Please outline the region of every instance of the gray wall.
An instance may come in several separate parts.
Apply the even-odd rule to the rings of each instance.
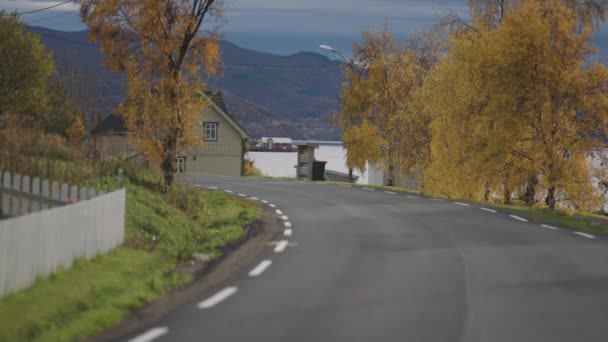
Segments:
[[[73,204],[42,211],[10,219],[0,220],[0,297],[6,294],[32,285],[38,277],[47,275],[61,268],[68,268],[75,259],[80,257],[88,259],[108,251],[122,244],[125,230],[125,189],[117,191]]]

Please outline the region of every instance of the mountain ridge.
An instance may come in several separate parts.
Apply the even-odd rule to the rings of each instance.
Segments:
[[[222,91],[229,110],[253,137],[286,135],[299,139],[340,139],[340,132],[330,124],[329,116],[339,108],[338,96],[342,75],[340,63],[315,52],[303,52],[287,55],[279,55],[242,48],[228,41],[220,41],[223,63],[220,67],[222,77],[209,77],[206,81],[209,89]],[[42,43],[53,53],[59,77],[80,108],[95,117],[97,113],[108,114],[121,102],[126,93],[124,76],[109,70],[103,63],[103,56],[97,44],[88,42],[88,31],[59,31],[37,26],[30,26],[27,30],[40,35]]]

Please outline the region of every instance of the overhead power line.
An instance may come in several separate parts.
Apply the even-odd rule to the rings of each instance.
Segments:
[[[47,7],[43,8],[29,11],[24,12],[12,13],[5,13],[4,16],[10,16],[14,14],[19,15],[23,15],[35,13],[40,12],[58,7],[64,5],[73,1],[74,0],[69,0]]]
[[[276,64],[266,64],[244,63],[223,63],[222,66],[227,67],[236,68],[240,67],[261,68],[340,68],[341,64]],[[64,41],[73,44],[93,48],[99,49],[99,46],[91,43],[78,41],[62,37],[46,32],[34,32],[54,39]]]
[[[69,11],[54,15],[37,19],[27,22],[28,25],[34,23],[36,23],[60,17],[76,12],[78,10],[72,10],[70,11]]]

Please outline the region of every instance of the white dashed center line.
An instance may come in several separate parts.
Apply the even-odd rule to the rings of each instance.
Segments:
[[[575,234],[580,236],[585,237],[589,239],[594,239],[596,238],[595,235],[590,234],[581,232],[572,232]]]
[[[238,291],[237,287],[227,287],[209,298],[203,301],[198,304],[198,308],[203,309],[208,309],[227,299],[229,297],[236,293]]]
[[[291,236],[293,233],[292,229],[285,229],[284,231],[284,235],[287,236]]]
[[[277,215],[282,215],[283,213],[281,210],[277,209],[275,211]]]
[[[262,274],[272,263],[272,261],[270,260],[263,260],[265,261],[260,262],[256,267],[249,272],[249,276],[252,277],[256,277]]]
[[[560,228],[545,224],[543,224],[539,225],[543,228],[544,228],[557,231],[558,230],[560,230]]]
[[[270,203],[269,202],[265,200],[261,200],[262,203],[266,204]]]
[[[383,192],[389,194],[393,195],[397,195],[397,193],[389,191],[385,191]]]
[[[497,211],[492,209],[482,207],[481,209],[480,207],[481,210],[492,213],[497,213]]]
[[[470,204],[465,203],[461,202],[453,202],[454,204],[467,207],[470,207]]]
[[[288,216],[284,215],[282,215],[281,218],[282,220],[287,221],[289,220]]]
[[[169,331],[169,329],[165,327],[158,327],[149,330],[145,333],[138,336],[134,338],[129,340],[128,342],[148,342],[153,340],[165,334]]]
[[[524,222],[528,222],[528,220],[524,218],[514,215],[510,215],[508,216],[519,221]]]
[[[282,241],[278,242],[274,249],[274,252],[279,253],[283,252],[287,246],[288,245],[288,241],[286,240],[280,240]]]
[[[276,208],[276,205],[274,204],[269,204],[270,207],[275,208]]]
[[[284,225],[286,228],[291,228],[292,226],[291,222],[287,221],[286,222],[285,220]]]

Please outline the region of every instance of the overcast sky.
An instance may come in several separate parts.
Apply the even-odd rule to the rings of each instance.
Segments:
[[[226,0],[226,14],[221,29],[226,39],[244,47],[281,54],[287,54],[302,51],[317,51],[320,43],[333,45],[347,54],[363,29],[381,28],[386,20],[392,30],[403,36],[408,32],[422,30],[431,26],[437,18],[446,14],[450,9],[466,17],[466,0],[283,0]],[[70,31],[86,29],[79,19],[76,7],[70,3],[57,8],[23,16],[24,20],[31,25],[42,26],[54,29]],[[55,0],[0,0],[0,8],[11,11],[16,10],[21,12],[50,6],[62,2]],[[603,25],[602,34],[607,34],[606,25]],[[608,40],[608,35],[604,35],[602,40]]]

